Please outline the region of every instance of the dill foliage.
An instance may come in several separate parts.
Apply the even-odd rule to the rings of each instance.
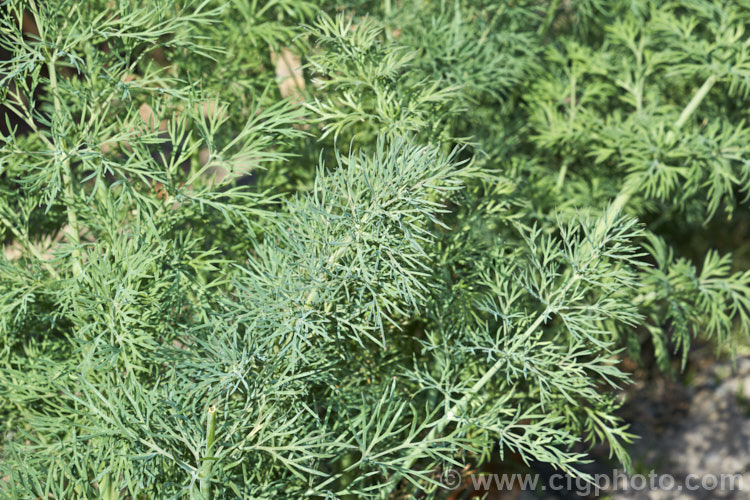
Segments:
[[[750,271],[738,270],[730,255],[741,243],[721,235],[747,223],[750,62],[750,1],[614,1],[354,0],[236,0],[3,0],[0,12],[0,230],[6,250],[0,254],[0,495],[9,498],[380,498],[418,493],[438,499],[440,470],[515,456],[579,476],[589,447],[604,442],[618,462],[628,467],[628,426],[617,417],[617,390],[630,381],[619,360],[652,356],[665,372],[685,365],[691,342],[709,339],[723,352],[750,330]],[[275,72],[299,58],[304,68],[295,89],[283,97]]]

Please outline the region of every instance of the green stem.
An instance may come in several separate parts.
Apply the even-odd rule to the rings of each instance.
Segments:
[[[567,172],[568,167],[568,163],[564,162],[558,174],[557,183],[556,181],[555,189],[558,193],[561,190],[564,183]]]
[[[103,478],[99,487],[100,496],[101,500],[115,500],[119,498],[119,494],[116,490],[114,482],[112,481],[110,473],[106,473]]]
[[[716,82],[718,81],[718,77],[715,75],[711,75],[698,90],[688,104],[684,109],[675,123],[673,128],[677,129],[681,128],[697,108]]]
[[[217,410],[216,406],[211,406],[208,410],[206,429],[206,433],[207,439],[205,455],[198,474],[198,490],[194,484],[190,494],[191,500],[210,500],[211,496],[211,479],[213,463],[213,449],[215,442],[215,438],[216,418]]]
[[[711,75],[705,81],[702,86],[698,89],[682,112],[673,126],[673,130],[668,133],[671,134],[681,128],[695,111],[711,89],[718,81],[719,78],[715,75]],[[630,198],[637,190],[637,182],[626,183],[612,204],[614,209],[615,207],[618,211],[623,209],[628,202]],[[667,137],[671,139],[671,135]]]
[[[73,271],[75,276],[80,276],[82,273],[82,268],[80,246],[80,228],[74,207],[75,193],[73,183],[73,177],[69,159],[66,155],[62,162],[62,178],[63,184],[67,198],[66,208],[68,223],[70,230],[66,235],[69,241],[73,246],[72,254],[73,258]],[[55,112],[59,119],[62,117],[62,107],[59,96],[58,89],[57,73],[55,65],[56,55],[53,55],[48,64],[48,69],[50,81],[50,92],[53,98]],[[53,136],[57,156],[58,155],[64,154],[64,145],[58,133]]]

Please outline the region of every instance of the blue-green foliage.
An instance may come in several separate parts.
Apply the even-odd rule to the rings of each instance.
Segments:
[[[683,366],[696,337],[726,352],[750,330],[750,273],[728,254],[743,244],[721,234],[747,226],[749,50],[749,1],[491,1],[117,0],[5,0],[0,15],[0,230],[6,250],[0,254],[0,496],[11,498],[378,498],[422,492],[430,499],[446,495],[437,479],[441,467],[473,465],[511,455],[580,475],[586,448],[603,441],[620,464],[629,465],[627,426],[617,418],[618,389],[630,381],[619,360],[651,348],[662,370]],[[281,53],[298,54],[306,83],[282,99],[273,65]],[[689,238],[696,230],[708,236],[697,246]]]

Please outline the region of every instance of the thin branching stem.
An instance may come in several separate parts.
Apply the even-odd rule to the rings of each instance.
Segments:
[[[672,138],[674,133],[683,127],[718,80],[717,75],[712,75],[707,78],[682,111],[680,115],[673,125],[673,130],[670,130],[668,137]],[[612,203],[612,208],[618,212],[622,211],[628,203],[630,199],[640,188],[640,184],[632,179],[629,179],[624,185],[620,192]]]
[[[82,259],[80,247],[80,230],[75,205],[75,197],[74,178],[70,162],[61,134],[53,129],[56,161],[61,162],[62,172],[62,181],[66,195],[66,210],[69,229],[64,233],[73,247],[72,251],[74,276],[80,276],[82,272]],[[62,107],[59,94],[56,64],[57,52],[50,59],[47,66],[49,74],[50,84],[49,90],[52,95],[56,117],[52,119],[53,124],[58,120],[63,120]]]

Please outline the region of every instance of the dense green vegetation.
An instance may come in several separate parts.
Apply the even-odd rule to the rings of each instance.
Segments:
[[[6,250],[0,256],[0,496],[11,498],[329,498],[442,497],[440,470],[515,456],[579,475],[588,447],[604,441],[617,462],[628,467],[628,427],[616,417],[619,389],[630,382],[619,361],[651,359],[666,373],[681,370],[695,338],[729,352],[750,330],[750,273],[746,269],[749,183],[750,1],[680,1],[284,0],[5,0],[0,15],[0,229]]]

